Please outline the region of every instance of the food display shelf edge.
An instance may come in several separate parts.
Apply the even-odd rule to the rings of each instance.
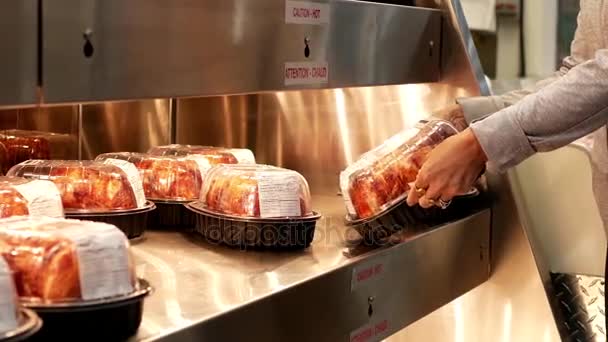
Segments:
[[[490,258],[489,254],[491,211],[485,201],[450,221],[436,226],[411,228],[400,232],[382,246],[366,246],[356,232],[344,225],[344,210],[341,196],[313,196],[314,209],[322,213],[311,247],[304,250],[279,252],[237,249],[207,241],[191,232],[148,231],[143,240],[134,243],[133,251],[139,276],[149,280],[156,292],[145,301],[143,323],[133,341],[177,341],[193,339],[266,341],[333,341],[350,339],[359,330],[375,324],[388,325],[381,333],[391,335],[482,283],[489,278]]]

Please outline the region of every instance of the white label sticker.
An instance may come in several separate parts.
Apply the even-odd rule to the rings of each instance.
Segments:
[[[286,86],[297,85],[307,85],[324,84],[328,83],[329,71],[329,67],[327,62],[287,62],[284,66],[284,83]]]
[[[39,180],[34,180],[27,183],[14,186],[14,189],[22,195],[26,199],[28,208],[29,215],[36,216],[63,217],[63,209],[61,196],[55,184],[49,181]]]
[[[0,333],[15,329],[18,325],[17,318],[16,297],[13,279],[7,265],[2,257],[0,257]]]
[[[202,176],[204,176],[209,169],[211,168],[211,164],[210,164],[208,159],[201,155],[188,155],[185,157],[188,161],[189,160],[195,161]]]
[[[143,183],[139,172],[135,165],[130,162],[124,160],[114,159],[104,159],[104,163],[116,166],[123,170],[127,176],[127,181],[131,184],[136,200],[138,209],[144,207],[146,203],[145,192],[144,194]]]
[[[388,319],[379,319],[365,325],[362,327],[354,331],[350,335],[350,342],[373,342],[380,341],[385,338],[389,336],[389,328],[390,328]]]
[[[230,149],[230,153],[232,153],[239,163],[244,164],[255,164],[256,162],[255,157],[252,151],[248,149]]]
[[[317,25],[328,24],[330,21],[330,5],[326,4],[306,1],[295,1],[287,0],[285,4],[285,22],[289,24],[306,24]]]
[[[285,172],[257,172],[260,209],[260,216],[264,218],[277,217],[282,217],[301,216],[301,212],[299,190],[299,178],[296,174]]]
[[[113,226],[104,224],[95,224],[98,229],[92,230],[82,229],[82,223],[73,228],[69,228],[59,231],[64,236],[74,242],[78,259],[81,291],[82,298],[86,300],[104,298],[133,292],[128,259],[128,251],[124,234]]]

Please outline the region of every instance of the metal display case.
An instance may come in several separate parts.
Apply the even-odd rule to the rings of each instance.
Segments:
[[[207,1],[173,0],[154,1],[86,0],[62,0],[42,4],[42,21],[44,36],[42,43],[42,70],[46,102],[87,101],[160,97],[215,95],[293,89],[326,87],[331,88],[384,84],[396,84],[438,81],[439,71],[441,14],[438,10],[341,0],[323,0],[312,2],[310,9],[298,1],[255,0]],[[310,73],[321,73],[304,79],[289,77],[290,72],[297,74],[302,68],[310,68]],[[392,49],[395,44],[403,45],[405,49]]]
[[[39,49],[32,53],[40,63],[34,69],[42,94],[40,108],[0,110],[0,128],[64,130],[78,137],[78,158],[94,158],[98,153],[126,150],[140,153],[155,145],[182,143],[250,148],[259,162],[298,170],[310,183],[314,209],[322,214],[312,246],[301,252],[281,252],[238,250],[217,245],[184,231],[151,231],[133,245],[138,275],[150,281],[156,292],[146,301],[142,326],[133,340],[150,341],[216,340],[237,341],[379,341],[408,326],[489,280],[494,268],[506,265],[529,278],[525,289],[509,288],[540,303],[538,313],[547,314],[541,282],[533,268],[533,259],[514,208],[506,180],[490,173],[490,189],[464,210],[433,225],[409,227],[382,246],[365,246],[356,232],[344,225],[345,208],[338,192],[338,173],[363,153],[460,97],[490,94],[458,0],[419,1],[424,7],[349,0],[294,1],[290,0],[159,0],[155,1],[61,0],[35,2]],[[465,331],[479,329],[480,312],[507,317],[506,302],[515,313],[529,310],[528,302],[508,299],[492,293],[497,300],[472,306]],[[22,105],[21,97],[10,96],[2,105]],[[514,253],[517,262],[505,263],[500,258]],[[555,327],[548,326],[543,336],[556,337]]]
[[[0,3],[0,42],[3,52],[0,56],[0,100],[0,106],[13,106],[32,105],[38,102],[37,92],[38,80],[38,0],[7,0]]]

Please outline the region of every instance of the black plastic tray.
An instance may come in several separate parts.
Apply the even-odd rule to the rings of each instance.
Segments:
[[[153,200],[157,208],[151,215],[149,229],[160,229],[183,230],[188,231],[194,228],[196,221],[196,215],[184,207],[189,201],[184,202],[168,201]]]
[[[320,219],[321,215],[315,212],[312,216],[292,218],[245,218],[218,214],[192,204],[188,204],[184,206],[193,212],[196,218],[195,231],[203,236],[209,243],[221,243],[232,247],[244,249],[303,249],[309,247],[313,240],[317,221]]]
[[[346,225],[356,230],[363,238],[366,243],[370,245],[377,245],[385,243],[390,236],[404,229],[413,228],[421,224],[438,224],[455,214],[463,211],[462,205],[466,205],[467,200],[478,196],[480,192],[476,189],[472,189],[469,193],[454,198],[450,206],[445,209],[434,207],[425,209],[417,205],[412,207],[408,206],[406,197],[399,200],[378,214],[369,218],[352,220],[347,216],[345,220]]]
[[[44,322],[42,329],[33,337],[31,341],[122,341],[132,336],[137,332],[142,319],[144,298],[153,291],[147,280],[139,279],[137,289],[131,294],[93,301],[66,302],[49,304],[43,303],[22,302],[24,306],[36,312]]]
[[[156,206],[153,202],[147,200],[145,207],[136,209],[104,213],[72,213],[66,212],[65,216],[68,218],[78,219],[108,223],[117,226],[130,239],[138,238],[142,236],[147,227],[149,214],[155,210]]]
[[[0,342],[12,342],[25,341],[29,339],[39,331],[42,326],[42,321],[34,311],[27,309],[19,309],[20,318],[19,316],[19,325],[16,329],[6,332],[0,333]]]

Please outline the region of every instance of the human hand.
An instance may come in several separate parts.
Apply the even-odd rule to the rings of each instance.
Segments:
[[[448,203],[455,196],[469,191],[483,170],[486,162],[487,158],[472,130],[469,128],[464,131],[447,139],[431,151],[428,158],[419,171],[417,178],[408,195],[407,202],[409,206],[419,205],[425,209],[441,203]]]

